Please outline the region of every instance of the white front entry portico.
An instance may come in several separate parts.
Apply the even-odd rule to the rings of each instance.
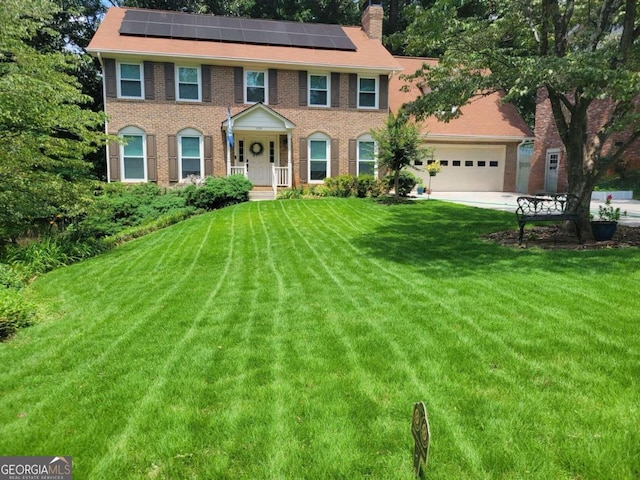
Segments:
[[[292,132],[295,124],[264,104],[258,103],[231,117],[231,121],[234,140],[233,148],[227,148],[227,175],[243,172],[255,186],[291,187],[292,177]],[[223,130],[228,131],[229,121],[225,120],[222,125]],[[286,148],[286,162],[280,150]]]

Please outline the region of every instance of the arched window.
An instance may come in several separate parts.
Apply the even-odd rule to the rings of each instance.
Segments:
[[[203,146],[203,138],[202,133],[194,129],[189,128],[183,130],[178,133],[179,176],[180,180],[191,175],[199,177],[204,177]]]
[[[357,173],[359,175],[369,174],[370,175],[376,175],[377,171],[377,145],[369,133],[358,137],[357,158],[357,164],[358,168]]]
[[[124,141],[120,146],[120,152],[122,179],[125,182],[143,182],[147,180],[146,143],[146,136],[144,131],[137,127],[129,126],[119,131],[118,134]]]
[[[324,181],[324,179],[330,176],[330,139],[327,135],[320,133],[316,133],[308,137],[309,179],[309,183],[319,183]]]

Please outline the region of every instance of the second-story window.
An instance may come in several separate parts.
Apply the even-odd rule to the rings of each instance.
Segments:
[[[359,77],[358,82],[358,108],[378,108],[377,101],[377,79],[374,77]]]
[[[308,106],[318,106],[327,107],[329,99],[329,79],[327,75],[315,74],[310,74],[308,82],[309,88],[309,93]]]
[[[265,71],[257,71],[247,70],[245,73],[245,103],[256,103],[261,102],[266,104],[268,103],[267,92],[267,77]]]
[[[118,70],[118,97],[123,98],[135,98],[139,99],[143,98],[142,64],[119,63]]]
[[[201,101],[200,94],[201,90],[200,85],[200,71],[199,67],[189,67],[177,66],[176,98],[177,100],[186,101]]]

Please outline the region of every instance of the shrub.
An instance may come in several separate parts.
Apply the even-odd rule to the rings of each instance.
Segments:
[[[422,183],[422,180],[414,175],[414,174],[406,170],[401,170],[399,177],[399,185],[398,192],[400,196],[407,196],[418,183]],[[394,186],[394,176],[391,174],[384,177],[385,187],[387,192],[391,190]]]
[[[279,191],[277,195],[277,199],[281,200],[294,199],[298,199],[302,197],[303,193],[303,188],[299,187],[298,188],[294,187],[294,188],[287,189]]]
[[[385,187],[384,183],[380,180],[376,179],[373,175],[361,175],[357,177],[357,184],[356,186],[357,196],[361,198],[375,198],[385,193]]]
[[[25,301],[24,297],[21,291],[14,289],[0,288],[0,340],[3,340],[12,335],[19,329],[30,325],[34,323],[36,317],[34,305]]]
[[[187,206],[192,206],[198,209],[211,210],[238,203],[244,202],[249,200],[249,193],[252,188],[252,183],[245,177],[241,175],[234,175],[226,177],[210,177],[206,178],[203,186],[188,185],[180,190],[180,194],[185,198]]]
[[[329,196],[342,197],[346,197],[355,196],[357,192],[357,178],[353,175],[338,175],[340,176],[326,178],[324,182],[329,191]]]
[[[330,191],[326,185],[322,184],[323,185],[310,185],[304,189],[303,195],[307,197],[325,197],[330,196]]]
[[[138,226],[129,227],[103,240],[104,248],[107,249],[111,247],[148,234],[184,220],[192,216],[195,212],[194,207],[184,207],[184,208],[172,210],[164,214],[152,221]]]

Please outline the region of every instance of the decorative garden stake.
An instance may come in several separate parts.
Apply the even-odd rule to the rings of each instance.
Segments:
[[[416,402],[414,406],[411,430],[415,442],[413,458],[414,471],[417,479],[420,476],[421,464],[427,465],[430,439],[430,430],[427,415],[426,408],[423,402]]]

